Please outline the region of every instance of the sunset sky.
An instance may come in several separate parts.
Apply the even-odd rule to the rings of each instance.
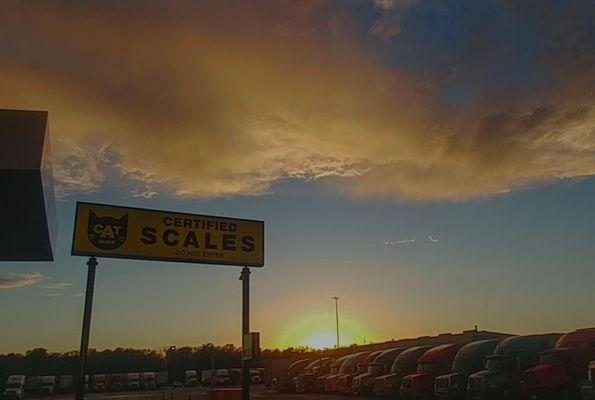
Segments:
[[[40,346],[57,352],[79,348],[86,259],[69,255],[76,200],[264,220],[266,224],[266,266],[252,271],[252,330],[260,331],[264,347],[334,345],[334,303],[330,296],[339,296],[343,345],[478,328],[511,333],[562,331],[594,326],[595,220],[595,1],[271,0],[249,1],[91,1],[27,2],[7,0],[0,15],[0,108],[49,110],[59,224],[57,255],[54,263],[1,263],[0,268],[0,352],[21,351]],[[99,259],[90,347],[101,348],[240,343],[241,326],[240,268],[167,263]]]

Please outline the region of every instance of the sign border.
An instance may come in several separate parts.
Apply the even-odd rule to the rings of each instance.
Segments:
[[[132,207],[99,203],[94,203],[82,201],[77,201],[75,209],[75,217],[71,250],[71,255],[76,256],[82,256],[106,258],[126,259],[150,261],[165,262],[177,262],[189,264],[223,265],[233,267],[245,267],[263,268],[265,263],[265,220],[259,220],[228,217],[172,211],[150,209],[138,207]],[[165,214],[175,214],[186,215],[194,217],[201,217],[223,219],[233,221],[239,221],[254,222],[262,224],[262,233],[263,233],[261,250],[262,252],[262,264],[251,263],[233,264],[224,262],[212,261],[202,261],[184,260],[175,258],[163,257],[126,256],[115,254],[106,254],[101,252],[85,251],[75,251],[76,232],[79,214],[79,205],[84,205],[105,207],[153,212]]]

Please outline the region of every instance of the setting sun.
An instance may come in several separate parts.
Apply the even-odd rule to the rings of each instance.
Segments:
[[[316,349],[333,348],[336,344],[336,332],[334,315],[322,312],[298,318],[290,325],[286,327],[277,342],[277,346],[281,348],[290,347],[302,347],[304,346]],[[344,318],[341,316],[339,324],[340,342],[341,346],[372,341],[372,336],[360,323],[349,317]]]

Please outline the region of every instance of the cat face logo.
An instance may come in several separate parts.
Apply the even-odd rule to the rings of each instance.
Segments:
[[[128,221],[128,214],[125,214],[118,219],[111,217],[98,217],[91,209],[89,212],[89,220],[87,232],[90,242],[96,247],[103,250],[113,250],[118,248],[123,245],[127,237]]]

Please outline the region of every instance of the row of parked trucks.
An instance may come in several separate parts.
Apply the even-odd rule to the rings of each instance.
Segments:
[[[548,399],[565,400],[572,399],[595,400],[595,328],[579,330],[565,334],[553,334],[513,336],[502,339],[479,340],[468,343],[453,343],[405,348],[394,348],[376,351],[362,351],[335,358],[302,359],[288,366],[286,378],[277,381],[277,390],[304,393],[329,392],[406,399],[468,399],[473,400]]]
[[[237,385],[241,383],[242,379],[242,369],[238,368],[233,368],[231,369],[224,369],[202,370],[200,376],[200,380],[196,370],[187,370],[185,373],[185,377],[184,386],[191,387],[202,385],[203,386],[220,386]],[[255,384],[259,384],[263,382],[264,368],[250,368],[250,383]]]
[[[145,372],[141,373],[129,373],[97,374],[85,376],[85,390],[95,392],[147,389],[155,389],[167,383],[167,372]],[[4,393],[4,398],[20,400],[24,399],[25,394],[49,396],[55,393],[61,393],[70,392],[74,389],[73,384],[74,380],[72,375],[29,377],[25,375],[10,375],[7,380]]]

